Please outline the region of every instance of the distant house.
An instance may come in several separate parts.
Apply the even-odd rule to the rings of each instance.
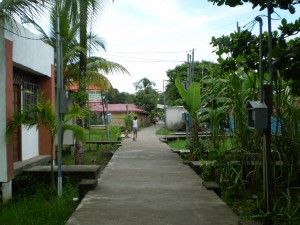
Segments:
[[[0,104],[2,107],[0,109],[0,190],[3,202],[6,202],[12,195],[12,179],[21,171],[20,166],[32,164],[36,159],[49,158],[51,151],[51,140],[48,131],[43,127],[28,129],[22,127],[15,132],[9,143],[6,143],[5,137],[6,125],[10,120],[14,112],[18,110],[22,110],[26,105],[36,103],[38,98],[38,93],[43,92],[45,98],[49,99],[54,107],[55,101],[55,87],[54,64],[54,51],[52,47],[42,42],[39,38],[18,24],[18,30],[12,33],[0,27]]]
[[[111,124],[114,125],[124,126],[125,125],[124,120],[124,118],[132,112],[133,113],[137,115],[139,119],[139,124],[143,125],[144,124],[148,121],[147,117],[148,113],[147,111],[140,109],[136,106],[133,104],[109,104],[107,105],[107,109],[100,104],[95,104],[90,106],[91,111],[99,114],[110,113],[111,115]]]

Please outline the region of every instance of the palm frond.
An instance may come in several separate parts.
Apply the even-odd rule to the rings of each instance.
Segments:
[[[101,89],[102,90],[109,90],[113,89],[113,87],[109,80],[103,75],[97,72],[91,71],[87,71],[87,85],[90,86],[95,86]]]
[[[116,73],[120,73],[129,74],[128,70],[120,64],[112,62],[100,57],[90,57],[89,56],[88,61],[87,69],[90,70],[96,71],[99,70],[107,74]]]
[[[36,117],[32,116],[34,114],[32,114],[28,111],[24,112],[15,112],[13,115],[13,116],[7,125],[5,135],[7,143],[10,139],[10,138],[14,132],[17,128],[23,125],[24,126],[28,129],[29,129],[38,124],[38,121]]]
[[[24,17],[40,18],[40,16],[44,14],[45,10],[49,8],[51,4],[52,1],[48,0],[33,1],[31,0],[2,0],[0,3],[0,24],[3,25],[10,26],[14,24],[16,20],[16,18],[26,18]]]
[[[71,120],[76,118],[83,119],[87,118],[90,114],[91,113],[89,109],[87,108],[80,108],[80,106],[76,105],[73,106],[73,107],[69,109],[68,113],[66,114],[64,118],[64,122],[67,122]]]
[[[84,141],[86,140],[85,129],[82,127],[78,125],[72,124],[63,123],[62,125],[62,129],[63,133],[67,130],[69,130],[73,132],[74,136],[74,138],[79,140]]]

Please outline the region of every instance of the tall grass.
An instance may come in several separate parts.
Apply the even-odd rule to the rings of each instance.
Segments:
[[[74,197],[77,197],[78,193],[77,185],[73,185],[70,183],[64,183],[63,188],[63,195],[60,197],[57,196],[57,191],[51,188],[49,184],[39,182],[39,181],[23,176],[24,177],[15,178],[14,192],[14,197],[7,205],[0,205],[0,217],[1,225],[15,225],[19,224],[26,225],[55,225],[53,224],[64,225],[77,206],[77,202],[72,201]]]

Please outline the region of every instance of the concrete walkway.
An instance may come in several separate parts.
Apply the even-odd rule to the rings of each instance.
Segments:
[[[67,225],[182,225],[239,225],[238,218],[214,192],[206,190],[202,185],[202,181],[196,173],[188,166],[183,164],[181,159],[176,153],[172,153],[169,147],[164,143],[160,142],[154,132],[162,125],[157,125],[144,129],[139,132],[137,141],[133,143],[132,138],[123,140],[122,145],[115,154],[108,165],[100,176],[96,190],[89,192],[82,201],[67,223]]]

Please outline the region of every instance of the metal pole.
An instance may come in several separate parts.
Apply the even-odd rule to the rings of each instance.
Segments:
[[[58,196],[62,196],[62,158],[61,154],[62,150],[62,116],[60,106],[61,108],[61,100],[60,96],[61,94],[61,90],[63,86],[62,77],[62,62],[61,64],[62,58],[61,44],[60,29],[60,8],[59,1],[56,1],[56,8],[57,12],[56,13],[57,21],[56,27],[57,25],[56,32],[56,41],[57,61],[57,111],[57,115],[58,131],[57,135],[58,145]]]
[[[187,54],[187,89],[189,87],[190,81],[190,54]]]
[[[260,26],[259,27],[259,35],[260,33],[259,40],[259,74],[260,90],[260,102],[263,103],[263,82],[262,65],[262,24],[263,26],[262,18],[258,16],[254,19],[257,21],[258,21]]]
[[[264,170],[263,174],[264,176],[264,200],[263,204],[264,210],[268,215],[263,225],[272,225],[271,211],[272,213],[272,198],[271,200],[272,192],[272,182],[271,159],[271,118],[273,106],[272,101],[273,96],[272,91],[273,76],[272,65],[272,31],[271,24],[272,4],[271,0],[267,0],[268,22],[268,54],[269,76],[269,85],[265,85],[265,97],[264,95],[265,102],[268,107],[268,128],[264,130],[264,141],[265,143],[263,168]]]
[[[107,130],[106,128],[107,136],[107,141],[109,141],[109,137],[110,139],[109,134],[109,130],[108,115],[108,103],[107,98],[105,102],[106,110],[106,122]]]
[[[192,56],[191,61],[191,76],[190,74],[191,77],[190,82],[193,82],[194,80],[194,49],[192,49],[192,54],[191,58]]]
[[[165,81],[163,78],[163,93],[164,107],[164,124],[165,128],[167,128],[166,121],[166,101],[165,86]]]

